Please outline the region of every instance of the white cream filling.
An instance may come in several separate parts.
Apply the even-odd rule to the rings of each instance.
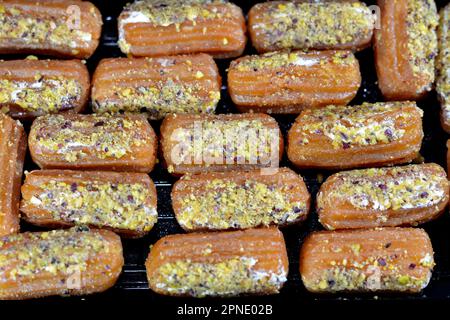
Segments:
[[[311,59],[299,57],[293,62],[291,63],[294,65],[301,66],[305,66],[309,67],[314,65],[320,62],[320,61],[321,60],[317,59],[309,58]]]

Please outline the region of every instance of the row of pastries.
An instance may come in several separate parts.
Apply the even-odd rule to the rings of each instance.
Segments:
[[[0,299],[25,299],[52,295],[85,294],[103,291],[115,285],[124,264],[121,237],[144,237],[157,222],[157,190],[149,175],[158,161],[179,181],[174,184],[171,199],[176,219],[187,234],[167,235],[152,245],[146,264],[149,287],[159,294],[196,297],[278,293],[288,280],[289,260],[281,228],[304,221],[312,210],[310,193],[302,177],[292,169],[349,170],[333,174],[322,184],[314,202],[320,223],[326,231],[312,232],[302,244],[299,270],[306,289],[312,292],[373,291],[419,292],[428,285],[434,264],[432,243],[424,230],[413,227],[441,216],[450,200],[446,171],[436,163],[408,164],[418,158],[423,139],[422,112],[415,101],[424,98],[435,86],[442,104],[442,126],[448,130],[448,6],[441,11],[441,23],[433,0],[378,1],[376,8],[359,1],[272,1],[255,4],[245,18],[240,6],[224,0],[139,0],[126,5],[117,20],[118,46],[126,57],[102,59],[91,76],[82,59],[90,59],[101,41],[102,14],[91,2],[75,0],[6,0],[0,3],[0,55],[29,54],[52,56],[61,60],[28,59],[0,61],[1,154],[0,243]],[[378,84],[385,101],[347,107],[361,86],[362,78],[356,52],[373,46]],[[214,114],[224,95],[217,59],[233,59],[226,72],[228,93],[239,114]],[[299,115],[285,138],[275,118],[267,114],[292,114]],[[53,231],[19,233],[19,218],[24,221]],[[27,173],[22,181],[26,150],[40,169]],[[258,54],[243,56],[248,36]],[[292,168],[279,168],[285,149]],[[21,122],[32,122],[30,131],[26,133]]]

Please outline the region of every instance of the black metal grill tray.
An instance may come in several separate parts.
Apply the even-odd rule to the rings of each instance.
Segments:
[[[396,294],[348,294],[322,295],[308,293],[302,284],[299,273],[299,251],[304,238],[313,231],[323,229],[318,222],[317,213],[313,210],[305,223],[300,226],[289,227],[283,230],[288,250],[290,267],[288,281],[279,295],[267,297],[245,297],[229,299],[194,299],[163,297],[154,293],[148,288],[144,263],[151,245],[167,234],[184,233],[176,221],[171,206],[170,194],[172,186],[176,179],[170,176],[160,163],[150,175],[157,187],[158,197],[158,222],[148,236],[135,240],[123,239],[125,262],[123,272],[115,286],[107,292],[84,297],[60,298],[52,298],[45,301],[92,301],[96,302],[107,301],[145,301],[149,311],[156,306],[167,305],[173,307],[185,305],[219,305],[223,303],[272,304],[275,310],[290,306],[306,303],[340,303],[346,301],[362,303],[366,302],[383,301],[387,303],[430,301],[440,301],[450,299],[450,216],[448,212],[438,219],[423,226],[430,235],[435,252],[436,267],[430,284],[422,293],[414,295]],[[440,127],[439,116],[439,105],[434,90],[426,99],[417,103],[424,111],[424,127],[425,135],[421,152],[426,162],[435,162],[446,168],[446,142],[449,137]],[[91,76],[101,58],[123,56],[117,45],[117,18],[127,1],[121,0],[110,1],[106,0],[91,0],[101,11],[104,21],[103,32],[100,45],[94,56],[87,61]],[[373,50],[370,48],[356,54],[360,62],[362,77],[362,85],[352,105],[368,102],[383,101],[377,85],[377,81],[374,65]],[[236,113],[226,88],[226,73],[230,60],[217,60],[223,80],[222,98],[218,108],[218,113]],[[295,170],[302,175],[314,200],[319,187],[318,176],[327,177],[331,172]],[[296,116],[282,116],[275,116],[285,136]],[[244,0],[234,2],[242,8],[246,14],[253,4],[262,1]],[[30,171],[38,168],[27,155],[25,169]],[[39,230],[38,228],[22,223],[22,230]],[[295,169],[284,156],[281,165]],[[449,0],[437,0],[438,9],[447,4]],[[256,54],[249,42],[245,54]],[[153,127],[158,134],[160,122],[152,122]],[[376,4],[375,1],[364,1],[369,5]],[[3,56],[2,59],[11,59],[11,56]],[[168,313],[177,314],[174,309]],[[312,209],[316,205],[313,200]]]

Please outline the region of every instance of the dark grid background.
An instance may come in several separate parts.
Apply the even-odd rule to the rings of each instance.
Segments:
[[[176,222],[171,206],[170,195],[171,187],[175,180],[159,164],[150,175],[157,186],[158,198],[158,222],[148,236],[135,240],[123,240],[125,260],[123,272],[115,286],[107,292],[84,297],[58,298],[49,298],[44,301],[59,304],[65,302],[103,302],[108,301],[145,302],[148,307],[165,306],[169,312],[175,314],[177,307],[186,303],[190,305],[214,305],[218,306],[222,303],[273,304],[275,312],[285,310],[285,307],[307,304],[322,304],[379,302],[396,304],[407,301],[420,302],[450,300],[450,218],[448,212],[437,220],[423,225],[431,238],[435,252],[436,267],[430,284],[421,294],[415,295],[393,294],[350,294],[320,295],[308,293],[302,284],[298,270],[299,264],[298,260],[300,247],[306,235],[312,231],[323,229],[318,222],[316,213],[313,209],[306,222],[299,226],[294,226],[283,229],[287,245],[290,265],[288,280],[280,295],[265,297],[248,297],[225,299],[197,299],[174,298],[159,296],[148,289],[144,264],[149,250],[149,246],[165,235],[183,232]],[[434,92],[425,100],[418,103],[424,111],[424,125],[425,135],[421,152],[426,162],[435,162],[445,167],[446,143],[448,137],[439,126],[439,105]],[[88,60],[87,64],[92,74],[100,59],[107,57],[116,57],[123,56],[117,45],[117,19],[126,1],[91,0],[102,12],[104,23],[100,46],[92,58]],[[360,90],[351,104],[359,104],[365,101],[370,102],[383,101],[377,87],[372,48],[356,53],[360,63],[363,81]],[[217,61],[223,78],[222,98],[217,111],[223,113],[236,112],[227,93],[226,82],[226,71],[230,60]],[[315,204],[314,199],[320,185],[317,180],[318,173],[326,178],[329,173],[315,171],[295,170],[303,176],[313,199],[312,208]],[[275,116],[284,134],[288,131],[296,116]],[[252,5],[260,1],[233,1],[241,6],[246,14]],[[27,155],[26,170],[38,169]],[[22,223],[22,230],[37,230],[39,229]],[[293,168],[284,154],[282,165]],[[245,54],[255,54],[254,49],[248,44]],[[444,6],[449,0],[437,0],[438,8]],[[152,122],[153,129],[158,133],[160,122]],[[363,1],[370,5],[376,1]],[[34,304],[43,302],[41,300],[34,300]]]

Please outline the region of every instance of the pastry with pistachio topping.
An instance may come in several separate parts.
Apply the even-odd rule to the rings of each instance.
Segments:
[[[366,228],[409,225],[414,226],[437,218],[443,213],[449,200],[449,185],[445,170],[437,164],[424,164],[387,168],[346,171],[332,175],[321,187],[317,197],[317,209],[319,220],[325,228],[332,230],[337,229]]]
[[[375,229],[344,231],[329,231],[315,232],[309,235],[302,246],[300,254],[300,272],[303,283],[308,291],[320,293],[355,292],[398,292],[417,293],[426,287],[430,281],[434,264],[432,245],[428,235],[423,229],[409,228],[379,228]]]
[[[38,170],[27,174],[22,190],[22,199],[20,209],[26,221],[36,225],[50,227],[62,227],[76,225],[85,225],[110,229],[128,237],[142,237],[151,230],[157,220],[157,213],[156,209],[157,199],[155,186],[147,174],[141,173],[127,173],[57,170]]]
[[[28,0],[3,0],[0,4],[0,54],[34,53],[62,57],[71,57],[83,59],[89,58],[97,48],[101,34],[102,24],[102,18],[98,9],[91,3],[87,1],[71,0],[48,0],[44,1]]]
[[[267,53],[262,55],[247,56],[236,60],[232,62],[228,72],[228,86],[231,98],[241,112],[291,113],[298,113],[306,108],[315,108],[331,104],[345,105],[354,98],[361,84],[361,76],[359,68],[359,63],[351,51],[316,51],[306,52],[300,51]]]
[[[206,54],[196,54],[198,55],[171,56],[156,58],[135,59],[115,58],[102,60],[96,70],[93,78],[92,99],[94,113],[115,113],[120,112],[145,113],[149,119],[156,120],[163,119],[167,114],[182,113],[214,113],[216,106],[220,99],[221,79],[216,65],[212,57]]]
[[[50,115],[37,118],[31,128],[29,138],[30,153],[34,162],[44,169],[73,169],[139,172],[147,173],[152,170],[156,162],[157,138],[151,126],[143,115],[87,115],[65,114],[63,115]]]
[[[216,58],[232,58],[241,55],[244,50],[246,42],[246,27],[244,15],[240,8],[227,0],[139,0],[127,5],[118,18],[119,39],[118,44],[122,52],[130,56],[157,56],[196,53],[202,52],[210,54]]]
[[[186,175],[176,182],[172,191],[172,202],[176,217],[181,227],[187,231],[241,229],[264,226],[276,225],[283,226],[299,223],[306,219],[310,204],[310,196],[302,177],[287,168],[281,168],[270,174],[263,174],[260,170],[248,171],[238,171],[219,173],[207,173],[195,175]]]
[[[114,285],[121,272],[124,262],[120,238],[111,231],[103,230],[89,230],[89,228],[78,227],[70,229],[46,232],[24,233],[2,237],[0,237],[0,300],[18,300],[51,296],[83,295],[105,291]]]
[[[438,16],[435,1],[431,0],[405,0],[401,1],[383,0],[378,0],[378,5],[380,9],[380,28],[375,30],[375,60],[379,86],[384,97],[388,100],[416,100],[424,96],[432,90],[435,77],[435,58],[437,54],[437,43],[436,28],[438,24]]]
[[[441,105],[441,122],[443,129],[450,134],[450,30],[449,32],[450,24],[450,3],[440,11],[440,20],[438,32],[438,45],[439,51],[436,63],[437,76],[436,81],[436,88]]]
[[[287,49],[341,49],[360,50],[369,46],[371,42],[376,19],[370,8],[360,1],[318,1],[314,3],[306,1],[271,1],[256,4],[249,12],[249,31],[253,45],[259,53]]]
[[[277,294],[287,280],[288,266],[288,260],[283,234],[277,228],[264,228],[239,231],[212,233],[198,233],[174,235],[167,236],[161,239],[152,247],[146,262],[147,275],[150,288],[159,294],[175,296],[209,297],[227,297],[245,295],[260,295]]]
[[[357,106],[337,106],[331,105],[323,108],[303,111],[298,117],[288,134],[288,144],[287,153],[291,162],[299,168],[314,168],[337,169],[378,166],[407,163],[417,158],[422,142],[423,136],[422,119],[423,111],[417,107],[415,102],[404,102],[367,103]]]
[[[62,112],[77,113],[83,110],[87,103],[89,97],[90,79],[89,73],[85,65],[80,60],[37,60],[35,57],[31,56],[24,60],[0,61],[0,111],[7,114],[16,119],[31,119],[43,115]]]
[[[19,214],[20,188],[22,178],[25,156],[27,148],[27,139],[25,131],[23,127],[19,121],[15,121],[9,117],[0,113],[0,236],[4,236],[10,234],[19,232]]]
[[[261,169],[271,171],[278,168],[283,152],[283,137],[275,119],[265,114],[253,113],[246,114],[196,115],[184,114],[170,115],[165,118],[161,126],[161,146],[164,162],[169,172],[175,175],[191,174],[205,172]]]

